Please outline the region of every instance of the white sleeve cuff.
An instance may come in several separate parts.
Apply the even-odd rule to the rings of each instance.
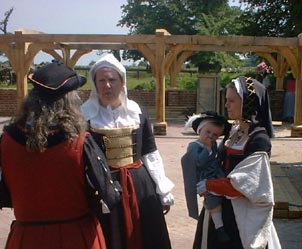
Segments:
[[[165,195],[160,195],[160,200],[162,205],[165,206],[170,206],[174,205],[174,196],[170,193],[169,193]]]
[[[165,173],[162,159],[157,149],[156,151],[155,151],[144,156],[143,156],[142,160],[147,169],[155,183],[156,183],[156,190],[157,194],[162,195],[167,195],[174,187],[174,183],[167,177],[166,177]]]

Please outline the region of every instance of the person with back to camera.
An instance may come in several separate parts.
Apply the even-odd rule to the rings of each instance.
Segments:
[[[201,112],[201,115],[195,115],[191,117],[186,124],[186,126],[191,124],[192,128],[199,136],[197,140],[189,143],[187,150],[181,159],[187,205],[190,217],[198,219],[198,208],[196,188],[196,184],[200,181],[204,179],[224,177],[225,175],[222,169],[217,153],[217,139],[224,134],[225,134],[229,127],[229,123],[227,122],[226,118],[211,111]],[[217,239],[222,242],[227,242],[230,240],[229,236],[225,233],[223,225],[221,209],[222,196],[206,193],[204,201],[204,207],[208,209],[215,226]]]
[[[18,115],[12,119],[8,125],[4,127],[1,139],[0,153],[1,157],[0,166],[0,183],[0,207],[12,207],[16,219],[12,224],[5,248],[10,249],[48,248],[53,249],[68,249],[72,248],[83,249],[106,249],[105,241],[100,223],[92,211],[89,202],[91,194],[99,197],[98,201],[104,201],[111,209],[113,202],[119,202],[120,193],[116,191],[116,187],[111,178],[104,154],[95,143],[91,135],[86,132],[87,124],[81,115],[80,108],[81,102],[76,90],[85,84],[86,78],[80,75],[57,60],[36,70],[29,78],[33,84],[33,88],[25,99]],[[109,184],[108,190],[102,187],[104,182],[94,179],[107,179]]]
[[[174,196],[170,193],[174,185],[165,175],[162,159],[157,149],[150,122],[145,112],[138,104],[127,97],[126,68],[111,54],[104,54],[91,68],[90,73],[92,88],[89,99],[81,107],[83,115],[90,125],[90,129],[96,141],[104,151],[112,172],[112,176],[120,181],[123,191],[121,205],[108,214],[105,209],[99,217],[101,221],[108,247],[112,249],[122,248],[131,249],[165,249],[172,248],[164,216],[164,209],[166,213],[174,202]]]
[[[225,232],[229,235],[231,241],[225,245],[216,240],[212,222],[208,218],[208,213],[204,208],[199,218],[193,248],[209,248],[213,249],[226,248],[232,249],[261,248],[276,249],[281,248],[278,237],[273,224],[273,211],[274,201],[272,181],[271,177],[269,159],[271,151],[271,143],[270,139],[273,135],[273,130],[270,110],[269,105],[269,97],[266,89],[261,83],[254,79],[241,76],[233,80],[226,88],[226,101],[225,106],[227,110],[229,119],[234,121],[232,128],[219,147],[219,151],[223,160],[223,167],[226,177],[222,178],[201,180],[198,184],[197,189],[197,194],[203,194],[209,192],[224,196],[222,203],[222,214]]]

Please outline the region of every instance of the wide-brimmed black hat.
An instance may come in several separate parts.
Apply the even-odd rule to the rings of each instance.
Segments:
[[[224,135],[227,134],[230,128],[230,124],[229,124],[227,119],[223,116],[214,111],[204,111],[206,112],[202,112],[199,117],[198,117],[192,122],[192,126],[193,130],[197,133],[197,130],[200,123],[205,120],[211,120],[214,122],[221,124],[223,124],[225,128],[223,133]]]
[[[69,92],[78,88],[82,86],[86,83],[86,77],[78,75],[76,72],[59,61],[54,61],[42,67],[37,69],[34,73],[29,75],[28,77],[32,82],[35,90],[37,90],[42,97],[51,100],[58,99],[62,97]]]

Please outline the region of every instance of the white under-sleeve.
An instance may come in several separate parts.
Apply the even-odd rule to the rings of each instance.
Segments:
[[[160,155],[158,150],[155,151],[147,154],[142,157],[142,160],[144,164],[148,170],[152,178],[156,184],[156,190],[157,194],[159,194],[162,204],[163,205],[173,205],[174,203],[174,198],[170,191],[174,188],[174,184],[165,174],[163,162],[161,155]]]

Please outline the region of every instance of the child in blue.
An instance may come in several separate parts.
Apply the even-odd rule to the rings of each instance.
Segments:
[[[218,115],[216,112],[208,111],[193,117],[193,123],[191,118],[190,121],[193,129],[199,136],[197,140],[190,143],[189,144],[186,152],[181,159],[184,182],[185,194],[189,216],[198,220],[198,210],[197,195],[200,181],[204,179],[213,178],[226,177],[221,167],[217,152],[217,139],[224,134],[229,127],[229,125],[225,117]],[[222,196],[219,196],[208,193],[204,197],[204,205],[206,209],[208,209],[215,226],[217,239],[223,242],[227,242],[229,239],[228,235],[224,232],[221,209]]]

